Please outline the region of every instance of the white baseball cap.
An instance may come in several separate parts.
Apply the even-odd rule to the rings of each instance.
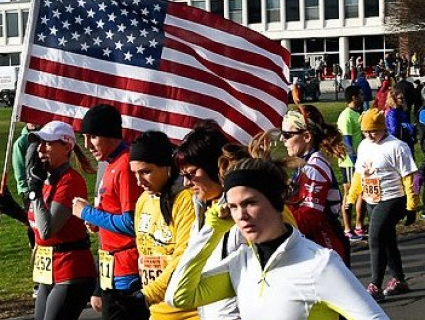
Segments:
[[[29,136],[30,142],[35,136],[39,139],[46,141],[55,141],[60,140],[70,144],[74,147],[76,140],[75,134],[72,126],[66,123],[59,121],[51,121],[41,128],[41,130],[30,133]]]

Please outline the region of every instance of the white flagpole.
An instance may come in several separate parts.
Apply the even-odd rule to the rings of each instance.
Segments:
[[[34,37],[34,31],[35,27],[33,25],[35,20],[34,15],[38,12],[39,6],[39,1],[34,1],[31,3],[30,12],[26,29],[26,35],[24,39],[24,49],[22,53],[23,61],[20,66],[18,78],[18,82],[16,90],[16,94],[11,119],[9,133],[6,150],[4,165],[1,181],[0,190],[0,195],[3,195],[7,184],[7,177],[9,165],[12,154],[13,140],[16,128],[16,123],[19,121],[20,117],[22,103],[23,89],[26,83],[23,81],[24,77],[23,78],[24,73],[28,67],[29,61],[27,51],[28,53],[28,47],[30,42],[29,39]]]

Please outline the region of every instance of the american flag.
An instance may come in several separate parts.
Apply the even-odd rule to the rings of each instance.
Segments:
[[[119,109],[122,115],[126,139],[131,140],[142,130],[162,130],[175,140],[181,140],[199,119],[208,118],[215,119],[227,134],[236,140],[245,143],[258,132],[279,126],[287,108],[288,72],[289,52],[278,44],[256,32],[211,13],[179,3],[156,0],[42,0],[32,2],[32,8],[25,64],[18,89],[17,118],[22,121],[43,124],[52,120],[59,120],[71,123],[78,132],[84,113],[96,104],[107,103]]]

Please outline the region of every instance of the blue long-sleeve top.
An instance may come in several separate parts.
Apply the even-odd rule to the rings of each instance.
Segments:
[[[388,133],[400,139],[401,137],[401,129],[402,123],[405,123],[409,122],[407,116],[404,111],[400,108],[393,108],[389,110],[388,110],[385,117],[386,124]]]

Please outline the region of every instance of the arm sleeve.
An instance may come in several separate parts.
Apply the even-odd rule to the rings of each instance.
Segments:
[[[190,230],[195,218],[193,210],[193,205],[190,192],[183,191],[175,198],[172,211],[174,230],[175,247],[171,258],[168,264],[163,271],[161,275],[147,285],[144,286],[142,291],[149,304],[158,303],[164,300],[165,294],[170,278],[187,246],[189,238]]]
[[[25,136],[21,136],[13,145],[12,156],[12,164],[14,172],[14,176],[17,184],[17,188],[18,194],[22,194],[29,191],[28,190],[26,171],[25,162],[26,146],[23,140]]]
[[[398,138],[400,137],[400,125],[397,120],[395,112],[391,112],[391,109],[387,114],[385,118],[388,133]]]
[[[363,286],[350,270],[346,268],[342,260],[335,253],[331,253],[330,257],[327,263],[320,267],[316,275],[316,280],[318,296],[321,298],[321,302],[331,309],[342,315],[347,319],[355,320],[356,319],[370,319],[389,320],[388,316],[366,291]],[[335,291],[328,283],[338,283],[338,291]]]
[[[65,206],[59,203],[53,201],[50,206],[50,209],[47,208],[42,198],[39,198],[32,201],[34,212],[36,228],[39,230],[40,236],[43,240],[47,240],[58,232],[65,224],[69,218],[72,214],[72,209]]]
[[[235,296],[235,292],[231,283],[228,264],[230,260],[233,256],[229,256],[214,268],[205,273],[201,273],[208,259],[220,241],[226,231],[221,227],[215,228],[210,224],[205,224],[196,239],[191,239],[188,246],[172,276],[167,288],[165,299],[166,303],[172,306],[180,308],[192,308],[208,304],[217,301]]]
[[[413,185],[414,179],[414,174],[410,174],[402,178],[402,180],[405,192],[407,199],[407,209],[410,210],[417,210],[417,209],[419,202],[419,196],[414,191],[414,183]]]
[[[347,203],[350,204],[355,204],[357,200],[358,196],[360,196],[362,192],[361,177],[361,176],[359,173],[355,172],[352,179],[349,191],[347,198]]]
[[[352,140],[352,136],[350,135],[344,135],[343,138],[344,143],[346,147],[346,152],[353,164],[355,164],[356,160],[356,154],[354,150]]]
[[[85,206],[82,212],[81,218],[86,221],[92,224],[103,228],[112,232],[123,234],[134,237],[135,236],[134,227],[134,211],[128,212],[124,212],[121,214],[112,214],[95,208],[91,206]]]

